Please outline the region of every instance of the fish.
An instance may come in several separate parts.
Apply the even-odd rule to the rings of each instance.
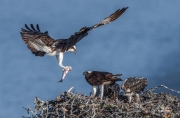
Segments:
[[[69,65],[68,69],[63,69],[62,72],[62,76],[58,83],[60,82],[64,82],[63,81],[69,71],[72,71],[72,69]]]

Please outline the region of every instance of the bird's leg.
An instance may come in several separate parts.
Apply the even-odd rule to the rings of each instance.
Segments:
[[[94,96],[99,96],[100,92],[100,87],[98,85],[96,95]]]
[[[114,98],[117,103],[119,99],[120,86],[119,84],[115,84],[114,87],[115,85],[114,90]]]
[[[132,99],[132,97],[131,93],[127,92],[129,93],[126,93],[126,95],[128,98],[128,103],[131,103]]]
[[[66,67],[62,65],[63,57],[63,52],[60,52],[58,56],[57,54],[56,56],[59,66],[63,68],[62,70],[63,72],[62,73],[62,77],[60,81],[58,82],[62,82],[69,71],[73,70],[72,69],[70,66],[66,66]]]
[[[131,103],[132,99],[132,98],[131,94],[129,97],[128,95],[128,102]]]
[[[115,102],[118,102],[119,100],[119,95],[118,97],[119,93],[118,95],[116,91],[115,100],[114,98]]]
[[[101,85],[101,100],[103,100],[104,87],[104,85]]]
[[[135,99],[136,103],[139,103],[140,102],[140,98],[138,93],[135,94]]]
[[[63,68],[64,70],[65,68],[66,67],[62,65],[63,57],[63,53],[61,51],[58,56],[57,54],[56,56],[59,66]]]
[[[93,92],[93,93],[92,97],[95,97],[97,90],[96,86],[92,86]]]
[[[60,52],[59,55],[56,55],[57,60],[60,67],[66,70],[70,70],[71,72],[72,68],[71,66],[64,66],[62,65],[63,57],[63,52]]]

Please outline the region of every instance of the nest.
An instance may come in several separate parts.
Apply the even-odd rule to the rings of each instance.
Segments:
[[[120,93],[119,92],[118,99],[114,100],[106,99],[107,100],[102,100],[101,101],[99,97],[93,97],[82,94],[71,92],[73,88],[73,87],[69,89],[69,90],[62,93],[54,100],[47,101],[45,102],[41,100],[38,98],[35,99],[35,103],[36,105],[34,110],[33,110],[29,107],[23,109],[26,109],[28,114],[27,116],[21,116],[24,118],[131,118],[129,117],[138,118],[163,118],[161,117],[168,118],[179,118],[180,116],[180,102],[177,97],[170,95],[172,94],[162,93],[154,93],[153,90],[160,87],[168,88],[165,86],[161,85],[161,86],[150,89],[141,94],[140,95],[140,101],[141,102],[137,103],[133,101],[130,103],[127,102],[127,97],[122,94],[124,93]],[[179,91],[174,91],[176,90],[168,89],[179,93],[180,93]]]

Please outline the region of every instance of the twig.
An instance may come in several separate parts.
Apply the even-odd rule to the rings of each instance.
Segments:
[[[74,87],[73,85],[67,92],[68,93],[70,93]]]

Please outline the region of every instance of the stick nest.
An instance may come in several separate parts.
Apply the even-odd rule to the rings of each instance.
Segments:
[[[33,111],[30,107],[23,109],[26,109],[28,114],[27,116],[21,116],[24,118],[127,118],[131,117],[138,118],[152,118],[150,117],[157,118],[179,118],[180,116],[180,102],[177,97],[170,95],[172,94],[160,93],[154,93],[153,90],[155,89],[150,89],[141,94],[140,93],[140,98],[141,102],[137,103],[133,101],[131,103],[127,103],[127,97],[122,94],[124,93],[119,93],[118,100],[112,100],[108,99],[104,100],[100,100],[100,98],[96,97],[86,96],[82,94],[71,92],[72,88],[69,89],[69,90],[62,93],[54,100],[47,101],[45,102],[39,99],[40,98],[35,98],[35,103],[36,105]],[[159,87],[163,87],[165,86],[161,86]]]

